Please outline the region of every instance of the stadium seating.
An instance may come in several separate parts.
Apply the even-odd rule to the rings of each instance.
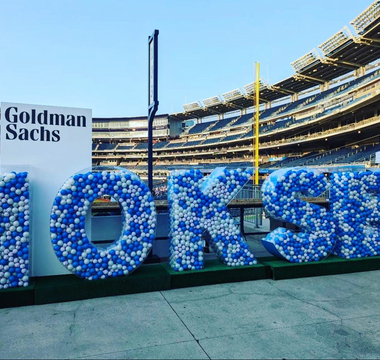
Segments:
[[[221,140],[222,143],[231,141],[236,140],[242,137],[242,135],[240,132],[239,134],[231,135],[227,136]]]
[[[134,148],[135,150],[139,149],[144,150],[148,149],[148,143],[146,142],[141,142],[137,144]]]
[[[227,118],[229,119],[225,119],[217,121],[211,129],[210,127],[210,131],[217,131],[222,129],[228,126],[235,118]]]
[[[246,134],[241,137],[241,139],[244,139],[249,138],[253,136],[253,130],[250,130],[250,131],[246,133]]]
[[[288,104],[283,110],[278,110],[277,113],[278,114],[282,116],[293,112],[298,109],[304,107],[306,104],[309,105],[312,98],[313,99],[317,96],[315,95],[311,95],[313,96],[308,96],[310,97],[300,99]],[[263,115],[265,116],[265,111]]]
[[[283,118],[285,119],[281,119],[277,120],[274,124],[267,124],[263,125],[260,129],[260,133],[265,133],[271,131],[276,131],[276,130],[290,126],[293,122],[294,120],[291,118]]]
[[[160,142],[156,142],[153,147],[154,150],[165,148],[169,143],[168,141],[162,141]]]
[[[356,149],[353,149],[349,147],[325,152],[315,152],[309,153],[300,157],[296,157],[288,158],[267,166],[269,168],[279,168],[301,166],[308,166],[315,167],[313,166],[332,165],[355,164],[371,161],[369,160],[374,156],[375,152],[380,151],[380,145],[364,145]]]
[[[186,143],[184,142],[170,142],[166,147],[166,149],[180,147],[184,145]]]
[[[292,104],[288,103],[290,104],[283,104],[272,107],[265,110],[261,112],[260,117],[263,118],[268,119],[278,114],[278,113],[282,111]]]
[[[279,168],[290,167],[305,166],[309,161],[313,161],[314,157],[318,155],[320,153],[318,152],[311,152],[300,156],[288,157],[283,160],[272,163],[266,167],[271,168]]]
[[[317,166],[322,165],[331,165],[335,163],[340,159],[345,158],[349,152],[350,148],[344,148],[342,149],[334,150],[324,153],[315,155],[312,159],[309,159],[305,164]]]
[[[200,123],[195,125],[189,129],[188,134],[199,134],[201,133],[209,127],[214,125],[214,123],[208,122],[203,122],[205,123]]]
[[[191,147],[199,145],[203,140],[197,140],[193,141],[189,141],[185,143],[184,142],[182,146],[184,147],[188,147],[192,146]]]
[[[116,150],[129,150],[135,147],[136,144],[131,144],[125,145],[127,144],[120,144],[117,148]]]
[[[207,145],[214,144],[220,142],[220,140],[223,138],[219,137],[217,138],[213,138],[207,139],[201,144],[203,145]]]
[[[379,112],[377,104],[380,92],[380,68],[363,76],[348,81],[348,75],[343,81],[339,80],[326,91],[318,92],[317,86],[307,93],[299,94],[300,98],[292,103],[286,94],[278,101],[273,101],[272,106],[260,112],[260,144],[263,156],[260,161],[269,163],[260,165],[264,168],[271,169],[299,166],[332,166],[346,164],[367,164],[380,149],[375,140],[373,145],[361,145],[369,142],[367,138],[357,135],[367,127],[366,136],[375,136],[379,130],[376,126],[376,118]],[[243,161],[252,157],[252,142],[255,113],[236,115],[236,109],[234,113],[226,114],[226,119],[202,122],[183,130],[181,134],[175,134],[171,140],[167,134],[154,144],[155,160],[159,162],[153,169],[164,176],[171,168],[187,168],[191,165],[209,169],[219,166],[237,166],[251,162]],[[94,164],[101,164],[131,166],[143,175],[147,172],[146,153],[148,146],[145,138],[122,138],[118,144],[116,135],[108,137],[115,143],[106,142],[98,144],[103,137],[103,133],[99,132],[99,137],[94,139],[92,146]],[[212,154],[216,148],[220,150],[221,157],[217,158]],[[334,144],[337,133],[340,138],[340,145]],[[268,161],[272,158],[285,158],[276,162]],[[357,142],[356,148],[343,144],[352,144]],[[350,135],[355,136],[355,141],[351,140]],[[342,138],[347,136],[347,140]]]
[[[251,113],[249,114],[245,114],[240,117],[237,121],[232,124],[231,123],[231,128],[239,127],[243,126],[247,126],[252,125],[253,121],[253,116],[255,115]]]
[[[378,151],[380,151],[380,145],[365,145],[357,149],[349,151],[346,157],[338,160],[337,163],[340,164],[353,164],[366,162],[370,161],[372,155],[373,156]]]
[[[325,91],[315,95],[313,95],[309,98],[307,100],[305,107],[315,106],[326,100],[327,100],[341,91],[342,91],[348,86],[346,85],[345,85],[341,87],[336,87],[326,90]]]
[[[115,143],[103,143],[99,144],[99,145],[97,150],[101,151],[102,150],[113,150],[115,149],[117,144]]]

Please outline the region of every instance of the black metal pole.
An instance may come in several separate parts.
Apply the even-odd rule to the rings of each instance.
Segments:
[[[156,111],[150,111],[148,117],[148,186],[151,192],[153,191],[153,123]]]
[[[157,84],[158,78],[158,37],[159,31],[155,30],[152,35],[148,39],[148,51],[149,55],[148,60],[148,186],[151,192],[153,191],[153,124],[155,115],[158,108],[158,88]]]
[[[244,209],[242,206],[240,209],[240,230],[243,235],[245,235],[244,217]]]

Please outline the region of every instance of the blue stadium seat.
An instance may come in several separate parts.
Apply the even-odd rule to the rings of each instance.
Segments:
[[[240,139],[242,135],[241,133],[239,134],[231,135],[227,136],[223,139],[220,141],[224,143],[225,142],[227,142],[239,139],[239,137]]]
[[[284,106],[285,108],[289,105],[285,104],[281,104],[264,110],[260,115],[260,118],[263,119],[268,119],[271,117],[276,115],[280,112],[284,110]]]
[[[338,163],[343,164],[352,164],[366,162],[370,161],[372,155],[373,156],[378,151],[380,151],[380,145],[364,145],[357,149],[351,149],[345,158],[339,160]]]
[[[148,143],[146,142],[140,142],[142,143],[138,143],[135,147],[134,149],[138,149],[143,150],[148,149]]]
[[[203,132],[206,129],[212,125],[214,125],[214,123],[212,122],[203,122],[205,123],[200,123],[195,125],[189,130],[188,134],[199,134]]]
[[[183,146],[186,143],[184,142],[170,142],[166,147],[166,149],[170,148],[174,148]]]
[[[159,149],[161,149],[167,146],[170,143],[167,141],[162,141],[160,142],[156,142],[153,147],[154,150]]]
[[[203,140],[198,140],[194,141],[189,141],[185,143],[183,143],[183,147],[196,146],[200,144]]]
[[[111,143],[103,143],[99,145],[98,150],[111,150],[115,149],[117,144]]]
[[[252,118],[253,114],[243,114],[238,120],[232,124],[231,123],[231,128],[240,126],[245,125],[249,125],[247,124],[252,123]]]
[[[253,130],[251,130],[243,136],[240,138],[243,139],[249,138],[253,136]]]
[[[216,131],[224,128],[228,126],[232,121],[236,119],[236,117],[232,117],[234,118],[223,119],[216,122],[214,126],[209,130],[211,131]]]
[[[220,142],[220,140],[223,138],[219,137],[218,138],[214,138],[208,139],[205,140],[202,145],[208,145]]]

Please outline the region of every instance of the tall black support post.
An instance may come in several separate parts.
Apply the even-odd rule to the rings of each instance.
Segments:
[[[148,185],[151,192],[153,191],[153,123],[155,115],[157,111],[159,102],[158,101],[157,80],[158,82],[158,37],[159,31],[155,30],[152,35],[148,39],[148,49],[149,53],[148,70]]]

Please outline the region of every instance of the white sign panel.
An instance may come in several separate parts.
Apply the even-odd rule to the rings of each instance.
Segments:
[[[375,162],[376,164],[380,164],[380,151],[379,151],[375,153]]]
[[[148,103],[149,106],[153,104],[154,100],[154,39],[153,37],[151,41],[149,44],[149,105]]]
[[[31,191],[31,214],[32,218],[31,231],[31,250],[32,254],[31,276],[42,276],[68,273],[56,257],[50,241],[50,214],[54,198],[60,188],[67,179],[78,171],[91,167],[92,119],[92,113],[90,109],[83,109],[11,103],[1,103],[1,136],[0,151],[1,167],[10,169],[14,166],[24,165],[29,167],[26,171],[30,170]]]

